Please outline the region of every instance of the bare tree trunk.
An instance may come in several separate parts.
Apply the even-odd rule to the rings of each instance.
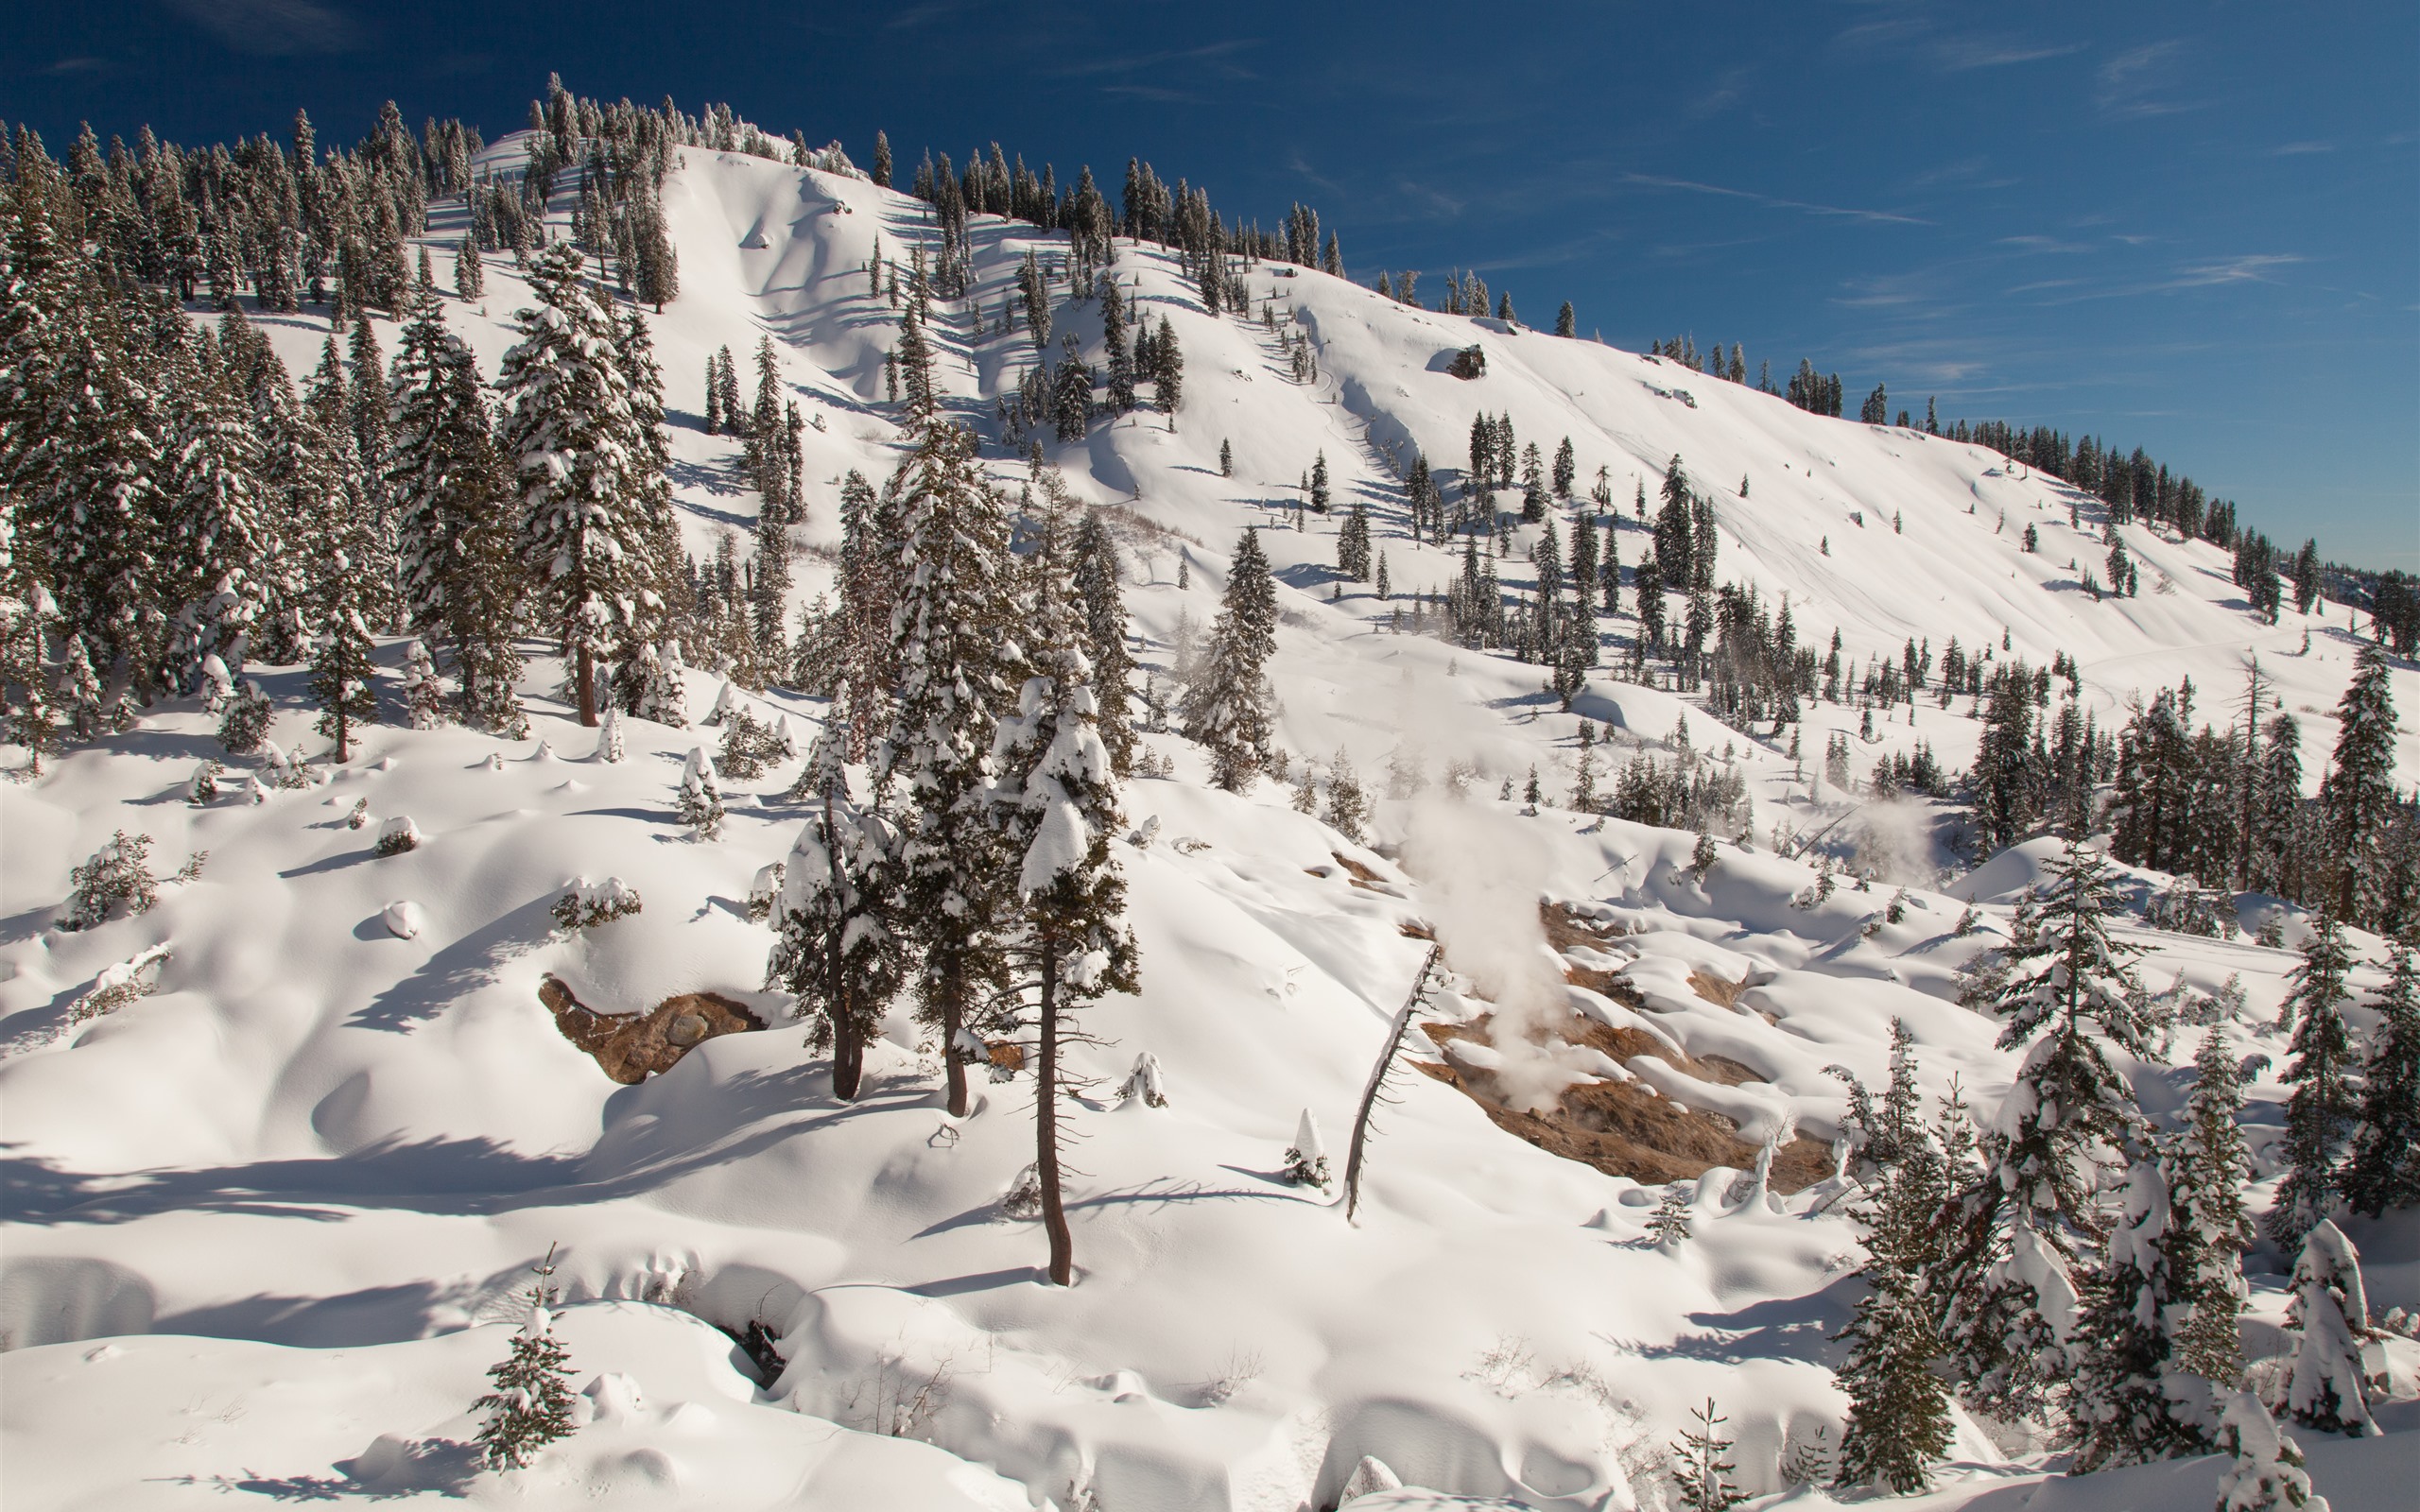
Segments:
[[[1041,1189],[1043,1217],[1049,1243],[1048,1279],[1053,1285],[1072,1285],[1072,1238],[1063,1209],[1057,1132],[1056,1078],[1058,1056],[1057,947],[1045,944],[1041,954],[1040,976],[1041,991],[1040,1047],[1036,1091],[1036,1117],[1038,1143],[1037,1171]]]
[[[944,964],[934,984],[941,1011],[941,1035],[943,1050],[946,1111],[951,1118],[966,1118],[972,1107],[965,1062],[957,1041],[963,1025],[964,975],[961,964],[954,957]]]
[[[827,998],[834,1037],[833,1089],[837,1100],[847,1102],[856,1099],[861,1080],[864,1040],[855,1015],[845,971],[843,943],[847,927],[845,923],[832,933],[828,950]],[[829,788],[824,795],[824,834],[835,897],[843,896],[834,794]]]
[[[593,729],[600,723],[596,701],[595,670],[592,649],[583,642],[577,649],[576,658],[579,712],[581,725]]]

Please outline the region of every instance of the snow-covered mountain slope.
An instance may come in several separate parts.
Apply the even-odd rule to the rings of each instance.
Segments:
[[[1644,1237],[1658,1188],[1525,1143],[1441,1074],[1405,1075],[1382,1119],[1358,1222],[1278,1172],[1306,1109],[1336,1160],[1374,1056],[1435,932],[1459,977],[1439,1016],[1597,1024],[1624,1057],[1495,1045],[1502,1087],[1601,1077],[1764,1135],[1833,1136],[1844,1105],[1832,1065],[1879,1084],[1894,1017],[1914,1034],[1927,1086],[1992,1106],[2014,1070],[1991,1022],[1950,1003],[1955,968],[1994,940],[2047,845],[2020,847],[1951,895],[1920,835],[1905,845],[1906,905],[1847,886],[1805,908],[1813,866],[1728,845],[1700,876],[1689,836],[1559,810],[1581,717],[1655,744],[1686,717],[1697,749],[1731,747],[1754,775],[1761,822],[1828,823],[1784,756],[1676,695],[1598,677],[1565,714],[1530,667],[1390,629],[1390,607],[1336,577],[1333,521],[1293,529],[1293,480],[1323,451],[1340,498],[1369,503],[1398,589],[1443,588],[1459,559],[1408,539],[1397,471],[1414,448],[1459,467],[1473,411],[1510,412],[1523,440],[1573,440],[1583,482],[1605,466],[1622,506],[1675,455],[1718,502],[1723,578],[1748,578],[1858,659],[1950,636],[2038,664],[2069,651],[2105,720],[2133,695],[2189,675],[2215,700],[2255,649],[2320,749],[2351,663],[2342,611],[2264,627],[2246,613],[2218,552],[2127,526],[2145,593],[2095,602],[2063,563],[2100,557],[2096,523],[2071,531],[2064,489],[1978,447],[1805,415],[1778,400],[1614,349],[1409,309],[1311,270],[1254,269],[1253,321],[1206,315],[1168,257],[1125,243],[1117,268],[1186,354],[1182,413],[1130,415],[1047,453],[1080,497],[1116,507],[1141,660],[1165,673],[1184,621],[1207,624],[1237,530],[1258,524],[1281,581],[1281,741],[1295,756],[1425,771],[1425,792],[1381,800],[1367,849],[1290,809],[1283,787],[1219,794],[1176,736],[1144,737],[1174,768],[1126,789],[1141,989],[1086,1011],[1071,1197],[1080,1284],[1039,1285],[1039,1228],[999,1211],[1033,1146],[1029,1079],[992,1080],[963,1122],[942,1111],[934,1050],[901,1015],[848,1106],[762,983],[769,935],[743,902],[800,823],[787,765],[742,784],[722,839],[693,843],[670,811],[682,757],[712,732],[629,721],[627,761],[605,763],[531,665],[532,742],[383,726],[319,787],[188,804],[186,775],[219,747],[199,708],[178,703],[0,793],[0,1119],[8,1173],[0,1471],[9,1506],[180,1506],[235,1494],[535,1505],[1092,1506],[1102,1512],[1277,1512],[1330,1504],[1368,1455],[1414,1486],[1556,1508],[1656,1505],[1665,1445],[1709,1396],[1729,1416],[1743,1486],[1778,1492],[1786,1452],[1840,1432],[1836,1334],[1858,1296],[1858,1242],[1828,1182],[1787,1192],[1720,1166],[1691,1183],[1693,1238],[1661,1250]],[[768,335],[805,412],[809,549],[838,545],[837,480],[894,467],[902,436],[881,373],[898,325],[865,266],[931,237],[925,206],[860,180],[687,148],[664,190],[684,291],[651,325],[671,390],[676,482],[693,548],[754,520],[735,441],[699,427],[706,354]],[[536,1262],[555,1244],[590,1425],[530,1471],[475,1478],[455,1451]],[[607,1012],[714,990],[773,1022],[705,1041],[663,1075],[618,1087],[559,1034],[538,993],[549,973]],[[954,409],[982,422],[1036,355],[1003,318],[1018,262],[1061,239],[978,218],[973,297],[936,305],[941,383]],[[2288,952],[2133,928],[2153,988],[2244,989],[2230,1039],[2274,1060]],[[157,870],[206,850],[207,867],[144,915],[75,934],[51,927],[72,868],[119,829],[153,835]],[[1939,1506],[2026,1496],[2041,1457],[1962,1420]],[[2391,1436],[2314,1452],[2319,1487],[2353,1507],[2420,1443],[2408,1405],[2380,1412]],[[2218,1469],[2205,1461],[2059,1486],[2063,1506],[2203,1505]],[[2420,1307],[2420,1220],[2358,1224],[2375,1309]],[[643,912],[567,937],[547,913],[571,878],[612,875],[639,890]],[[525,286],[494,258],[483,303],[447,307],[492,373]],[[157,993],[78,1028],[70,1011],[109,968],[164,946]],[[1972,758],[1974,722],[1927,705],[1858,759],[1927,741],[1955,767]],[[268,671],[281,745],[311,746],[300,672]],[[2278,1349],[2278,1258],[2258,1253],[2252,1353]],[[426,842],[383,858],[346,816],[411,816]],[[311,318],[262,317],[292,367],[312,362],[325,330]],[[1262,299],[1318,350],[1321,377],[1292,381]],[[2273,1178],[2280,1087],[2255,1088],[2255,1152]],[[2147,1108],[2171,1110],[2187,1073],[2129,1066]],[[821,705],[776,689],[754,702],[811,735]],[[1140,1054],[1163,1067],[1166,1108],[1119,1091]],[[2377,1361],[2410,1400],[2420,1356],[2389,1340]],[[1493,796],[1536,768],[1548,797],[1536,814]],[[1477,341],[1488,373],[1459,381],[1436,359]],[[1056,328],[1098,342],[1096,307],[1062,304]],[[1810,706],[1806,748],[1855,713]],[[1477,773],[1465,800],[1441,796],[1449,762]],[[697,1320],[771,1343],[753,1360]],[[2420,774],[2420,740],[2406,724],[2400,778]],[[411,938],[385,922],[395,902],[419,907]],[[693,725],[718,690],[691,671]],[[1537,900],[1567,904],[1549,939]],[[988,446],[1006,485],[1027,469]]]

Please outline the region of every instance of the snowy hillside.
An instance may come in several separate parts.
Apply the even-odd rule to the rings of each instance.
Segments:
[[[1603,661],[1566,712],[1539,666],[1413,631],[1407,594],[1446,591],[1463,553],[1414,539],[1404,480],[1415,454],[1459,474],[1479,410],[1610,485],[1622,562],[1636,564],[1670,459],[1715,506],[1720,581],[1749,584],[1855,672],[1915,641],[2043,666],[2064,654],[2103,731],[2184,677],[2221,709],[2253,652],[2302,730],[2314,791],[2358,648],[2342,607],[2261,623],[2216,546],[2122,525],[2143,592],[2102,598],[2081,576],[2106,557],[2099,505],[1980,446],[1806,414],[1776,397],[1603,345],[1413,308],[1310,268],[1250,266],[1251,317],[1209,314],[1170,252],[1120,241],[1113,273],[1184,353],[1179,412],[1146,406],[1043,452],[1119,541],[1136,659],[1160,689],[1217,610],[1239,532],[1256,525],[1278,581],[1277,741],[1294,765],[1348,763],[1374,795],[1359,839],[1296,810],[1287,782],[1219,792],[1197,745],[1150,728],[1119,840],[1141,985],[1084,1011],[1070,1128],[1078,1285],[1043,1285],[1040,1226],[1003,1208],[1033,1153],[1033,1079],[1000,1067],[960,1120],[939,1098],[941,1049],[899,1010],[850,1104],[765,980],[770,935],[747,900],[805,820],[795,758],[725,785],[722,836],[693,841],[672,799],[724,683],[688,669],[688,728],[626,719],[616,763],[559,696],[560,662],[529,664],[530,739],[405,727],[394,682],[356,757],[302,788],[238,782],[190,802],[188,776],[222,747],[199,699],[173,700],[0,791],[0,1132],[9,1181],[0,1298],[0,1499],[21,1509],[387,1499],[433,1504],[1293,1512],[1403,1482],[1357,1507],[1443,1506],[1422,1490],[1554,1509],[1675,1506],[1668,1447],[1711,1398],[1747,1494],[1829,1505],[1784,1475],[1841,1440],[1840,1334],[1863,1293],[1861,1243],[1830,1153],[1850,1108],[1837,1067],[1880,1088],[1896,1019],[1911,1035],[1925,1091],[1996,1111],[2018,1067],[1993,1020],[1955,1003],[1962,967],[2009,936],[2015,902],[2062,850],[2039,837],[1966,871],[1946,802],[1866,800],[1811,778],[1834,734],[1851,742],[1855,780],[1923,743],[1952,771],[1974,764],[1984,727],[1969,696],[1883,706],[1808,700],[1798,734],[1717,719],[1700,696],[1614,677],[1635,621],[1608,616]],[[686,146],[661,190],[683,290],[651,322],[683,541],[700,559],[757,519],[739,440],[702,428],[707,358],[769,338],[807,425],[793,614],[833,589],[841,479],[890,475],[907,437],[884,379],[900,321],[868,267],[934,242],[930,207],[864,180]],[[2246,1117],[2260,1211],[2284,1166],[2281,1005],[2310,926],[2303,911],[2246,893],[2224,939],[2117,923],[2161,1002],[2218,1019],[2236,1056],[2262,1056]],[[978,215],[970,294],[933,304],[938,387],[1011,496],[1034,475],[994,418],[1038,355],[1012,308],[1028,251],[1053,265],[1054,335],[1099,347],[1099,303],[1065,298],[1065,236]],[[2051,1448],[1959,1411],[1938,1489],[1909,1506],[2206,1507],[2221,1463],[2205,1457],[2060,1480]],[[527,1470],[481,1474],[461,1446],[550,1246],[583,1427]],[[1747,780],[1746,844],[1568,808],[1587,722],[1599,765],[1687,747]],[[2295,1431],[2338,1511],[2397,1504],[2420,1456],[2420,1342],[2383,1332],[2367,1346],[2381,1438]],[[606,1016],[712,993],[768,1027],[703,1039],[662,1074],[619,1085],[564,1034],[540,992],[547,981]],[[1450,972],[1380,1113],[1358,1213],[1283,1171],[1307,1112],[1340,1177],[1357,1103],[1433,937]],[[155,872],[208,853],[147,913],[61,930],[72,870],[121,831],[150,835]],[[2372,1319],[2420,1307],[2420,1212],[2343,1221],[2363,1257]],[[509,255],[489,256],[484,298],[444,307],[493,379],[529,292]],[[2155,1119],[2182,1106],[2204,1029],[2188,1019],[2120,1068]],[[2253,1247],[2247,1356],[2283,1356],[2290,1253]],[[281,748],[319,752],[303,668],[258,668]],[[549,913],[576,878],[634,887],[640,912],[572,933]],[[1344,506],[1366,506],[1395,598],[1336,571]],[[2396,784],[2420,782],[2420,672],[2395,664]],[[156,991],[90,1019],[78,1007],[113,969],[157,951]],[[734,696],[809,746],[824,701],[777,687]],[[253,316],[295,372],[318,362],[323,318]],[[1303,519],[1297,483],[1323,455],[1340,509]],[[1532,524],[1491,565],[1510,593],[1530,588]],[[2383,988],[2385,943],[2352,931],[2357,993]],[[1680,1181],[1690,1236],[1657,1244],[1650,1215]],[[451,249],[465,209],[436,205],[427,244]],[[423,841],[383,856],[373,842],[400,816]],[[1129,1078],[1146,1055],[1158,1063],[1165,1107]],[[2169,879],[2121,868],[2137,902]],[[1476,343],[1483,377],[1445,370]]]

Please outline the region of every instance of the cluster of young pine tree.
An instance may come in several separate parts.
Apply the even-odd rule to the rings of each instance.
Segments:
[[[2177,1115],[2155,1121],[2137,1106],[2120,1060],[2156,1058],[2153,1006],[2110,921],[2122,908],[2112,869],[2097,853],[2074,843],[2021,908],[2008,942],[1985,957],[1963,1000],[2001,1021],[2000,1047],[2023,1055],[2015,1083],[1994,1119],[1978,1123],[1955,1088],[1927,1118],[1907,1028],[1894,1024],[1890,1085],[1879,1096],[1851,1080],[1848,1137],[1855,1152],[1856,1214],[1868,1232],[1868,1289],[1845,1335],[1850,1354],[1840,1375],[1852,1403],[1837,1468],[1841,1484],[1919,1491],[1948,1444],[1951,1392],[1989,1416],[2049,1423],[2071,1450],[2077,1473],[2224,1447],[2241,1458],[2273,1451],[2272,1408],[2318,1430],[2367,1431],[2366,1390],[2357,1353],[2368,1325],[2356,1256],[2328,1213],[2420,1205],[2420,1080],[2411,1070],[2420,1041],[2420,988],[2409,949],[2396,945],[2368,1056],[2357,1064],[2342,1009],[2351,1002],[2342,929],[2323,919],[2306,948],[2286,1009],[2294,1028],[2287,1170],[2267,1225],[2273,1239],[2298,1252],[2294,1357],[2264,1403],[2248,1399],[2238,1328],[2247,1295],[2240,1256],[2256,1236],[2245,1200],[2252,1162],[2240,1127],[2245,1070],[2218,1014],[2194,1056],[2192,1091]]]

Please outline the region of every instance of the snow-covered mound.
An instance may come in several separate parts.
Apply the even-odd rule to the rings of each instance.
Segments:
[[[1001,1073],[963,1121],[943,1111],[937,1049],[899,1014],[848,1105],[763,979],[770,936],[747,902],[800,825],[795,760],[724,788],[721,838],[694,841],[672,803],[696,730],[625,720],[623,760],[605,761],[532,662],[529,741],[379,725],[317,785],[186,797],[192,767],[221,750],[198,703],[173,703],[0,794],[0,1111],[9,1191],[0,1308],[7,1503],[16,1508],[389,1497],[504,1505],[1098,1508],[1098,1512],[1290,1512],[1369,1488],[1368,1507],[1658,1505],[1668,1442],[1709,1397],[1728,1415],[1740,1486],[1762,1495],[1843,1410],[1832,1375],[1862,1255],[1833,1180],[1788,1194],[1721,1166],[1689,1183],[1690,1240],[1658,1247],[1652,1186],[1525,1143],[1441,1076],[1403,1076],[1381,1115],[1358,1216],[1281,1171],[1306,1109],[1339,1153],[1374,1058],[1435,934],[1458,974],[1439,1017],[1514,1012],[1507,982],[1669,1053],[1495,1068],[1502,1084],[1625,1080],[1758,1141],[1837,1136],[1846,1103],[1833,1066],[1880,1085],[1894,1018],[1913,1034],[1927,1089],[1992,1106],[2015,1069],[1992,1022],[1953,1004],[1958,967],[1996,941],[2042,858],[2015,850],[1951,887],[1920,824],[1870,891],[1764,847],[1767,823],[1827,824],[1785,753],[1678,695],[1598,676],[1564,713],[1534,667],[1393,629],[1397,607],[1337,577],[1335,521],[1295,522],[1296,479],[1323,453],[1340,500],[1367,505],[1397,591],[1443,590],[1460,558],[1410,540],[1400,475],[1414,453],[1459,467],[1474,411],[1509,412],[1524,440],[1572,440],[1583,483],[1605,467],[1635,561],[1629,501],[1676,456],[1716,502],[1722,564],[1857,662],[1948,636],[2039,665],[2067,652],[2104,723],[2157,685],[2231,686],[2253,649],[2322,750],[2353,656],[2342,614],[2254,620],[2217,549],[2125,526],[2144,594],[2096,600],[2066,565],[2105,551],[2063,488],[1976,445],[1809,416],[1772,397],[1607,347],[1409,308],[1310,269],[1253,268],[1252,318],[1209,316],[1168,254],[1122,244],[1115,272],[1185,352],[1183,409],[1126,416],[1045,452],[1082,500],[1114,507],[1140,660],[1164,679],[1184,634],[1214,616],[1236,533],[1257,524],[1280,582],[1280,745],[1396,779],[1363,845],[1292,809],[1282,785],[1222,794],[1174,734],[1143,737],[1167,774],[1131,782],[1122,841],[1142,987],[1087,1009],[1073,1057],[1077,1286],[1041,1284],[1041,1231],[1003,1204],[1033,1153],[1031,1079]],[[664,186],[683,292],[652,324],[670,390],[675,481],[692,550],[754,522],[737,442],[699,425],[707,355],[769,337],[809,426],[803,548],[836,551],[838,480],[893,469],[903,436],[882,379],[897,323],[866,267],[932,237],[926,206],[857,179],[689,147]],[[1699,866],[1690,835],[1564,810],[1582,719],[1658,750],[1676,732],[1741,765],[1760,822]],[[476,1476],[458,1448],[537,1260],[554,1245],[584,1427],[531,1470]],[[1063,254],[1063,237],[977,217],[974,290],[934,320],[946,404],[984,423],[1036,354],[1003,317],[1025,253]],[[640,1014],[681,993],[719,993],[772,1025],[702,1039],[664,1074],[618,1086],[560,1031],[540,993],[550,976],[596,1014]],[[2128,926],[2154,991],[2242,997],[2229,1041],[2277,1062],[2288,951]],[[71,933],[54,927],[72,868],[121,830],[151,835],[157,869],[208,852],[150,911]],[[2043,1457],[1962,1417],[1937,1507],[2023,1496]],[[2386,1439],[2308,1446],[2318,1488],[2354,1508],[2414,1461],[2410,1411],[2385,1407]],[[2037,1505],[2203,1505],[2218,1470],[2205,1459],[2055,1486]],[[2368,1256],[2372,1310],[2420,1307],[2420,1229],[2409,1215],[2349,1227]],[[1952,768],[1973,760],[1978,723],[1932,707],[1880,727],[1859,762],[1927,742]],[[493,374],[527,286],[492,258],[485,301],[446,310]],[[309,743],[302,673],[268,671],[281,747]],[[604,897],[610,877],[640,905],[579,930],[559,928],[559,900]],[[2254,1087],[2254,1154],[2276,1174],[2274,1069]],[[2265,1253],[2254,1332],[2275,1354],[2286,1297]],[[315,361],[321,324],[263,319],[291,367]],[[747,701],[811,734],[821,701],[775,690]],[[2154,1114],[2179,1101],[2180,1071],[2125,1067]],[[1547,937],[1538,900],[1599,927],[1593,944]],[[1119,1091],[1142,1054],[1159,1064],[1166,1106]],[[1802,740],[1857,731],[1853,710],[1815,704]],[[1280,333],[1307,335],[1320,373],[1294,381]],[[1466,383],[1437,359],[1476,341],[1488,369]],[[1098,306],[1072,304],[1058,328],[1098,343]],[[407,815],[419,843],[381,855],[381,827]],[[1012,491],[1029,473],[996,444],[988,464]],[[724,691],[692,669],[693,724]],[[2398,779],[2420,775],[2420,732],[2405,728]],[[84,1016],[96,987],[153,984]],[[829,566],[808,560],[799,601],[829,588]],[[2395,670],[2399,708],[2420,707],[2420,678]]]

